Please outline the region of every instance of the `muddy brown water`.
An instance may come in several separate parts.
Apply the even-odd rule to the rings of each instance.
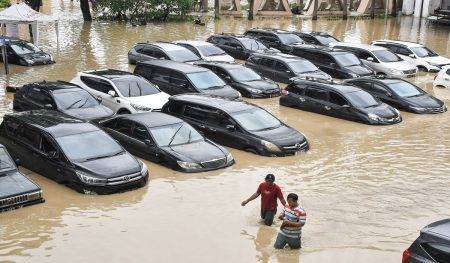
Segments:
[[[360,124],[279,106],[277,98],[250,101],[262,106],[293,127],[303,132],[311,143],[311,151],[294,157],[278,158],[262,157],[229,148],[236,160],[236,165],[222,170],[197,174],[182,174],[148,162],[151,178],[147,186],[134,191],[106,196],[92,196],[82,195],[32,172],[20,169],[43,187],[46,203],[0,214],[0,261],[13,262],[254,262],[400,262],[402,252],[418,235],[422,227],[436,220],[450,217],[450,113],[435,115],[417,115],[402,112],[404,120],[401,124],[381,127]],[[253,22],[242,19],[224,18],[216,22],[210,19],[204,27],[183,23],[151,24],[134,28],[130,24],[96,21],[90,24],[83,24],[77,2],[50,0],[44,2],[44,13],[59,13],[61,17],[59,39],[57,44],[53,26],[41,27],[40,46],[55,56],[57,63],[49,66],[29,67],[11,66],[11,74],[7,77],[0,71],[1,96],[0,105],[1,116],[12,111],[12,94],[5,94],[5,86],[16,86],[39,80],[71,80],[77,71],[104,68],[134,70],[127,63],[127,51],[137,41],[149,40],[204,39],[214,32],[242,32],[247,28],[256,26],[325,31],[347,41],[367,43],[384,37],[422,42],[443,55],[450,57],[450,28],[430,25],[411,17],[391,18],[385,31],[383,20],[320,21],[281,19],[259,19]],[[279,224],[271,227],[263,226],[259,221],[259,199],[242,208],[239,203],[253,193],[265,174],[274,173],[285,194],[292,192],[299,193],[301,203],[307,212],[307,223],[303,231],[303,248],[299,251],[277,251],[272,248]],[[450,90],[431,86],[435,74],[421,73],[413,81],[430,93],[450,104]]]

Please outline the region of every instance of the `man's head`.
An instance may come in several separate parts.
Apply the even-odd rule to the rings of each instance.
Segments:
[[[298,195],[294,193],[290,193],[287,197],[287,201],[290,207],[296,207],[298,204]]]
[[[275,180],[275,176],[272,174],[267,174],[265,178],[265,182],[269,185],[271,186],[271,184],[272,186]]]

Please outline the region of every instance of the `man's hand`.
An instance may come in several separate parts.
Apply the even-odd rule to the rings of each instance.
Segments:
[[[241,203],[241,206],[245,206],[248,202],[249,201],[245,200]]]
[[[284,220],[284,215],[279,215],[278,219],[280,220]]]

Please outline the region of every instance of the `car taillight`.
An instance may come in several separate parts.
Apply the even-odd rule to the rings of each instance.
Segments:
[[[409,250],[407,248],[403,253],[402,259],[402,263],[406,263],[409,259],[411,256],[411,254]]]
[[[290,93],[286,90],[282,89],[281,92],[282,95],[287,95]]]

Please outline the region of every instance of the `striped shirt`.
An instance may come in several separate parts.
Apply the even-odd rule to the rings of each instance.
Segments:
[[[306,222],[306,213],[305,211],[300,205],[294,208],[292,208],[287,204],[286,204],[283,210],[282,216],[283,215],[285,220],[288,220],[292,222],[300,222],[303,227]],[[295,238],[299,238],[301,235],[301,231],[302,227],[284,227],[284,228],[280,230],[280,233],[288,237]]]

